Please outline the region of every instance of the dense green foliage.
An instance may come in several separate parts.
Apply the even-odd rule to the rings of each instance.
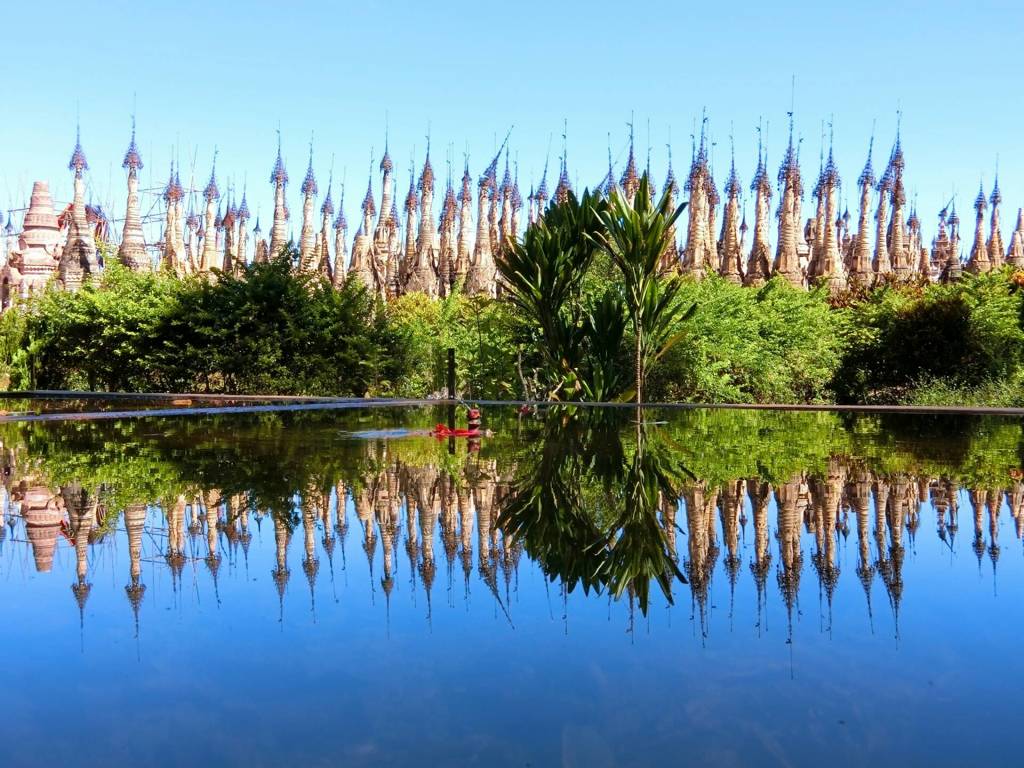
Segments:
[[[28,355],[24,373],[11,383],[46,389],[96,389],[134,391],[189,391],[247,393],[363,395],[369,392],[387,393],[396,376],[390,351],[398,343],[381,309],[361,286],[353,282],[336,291],[318,277],[294,274],[286,257],[273,263],[252,265],[241,276],[221,275],[215,280],[178,280],[162,275],[134,275],[115,265],[106,270],[101,281],[74,293],[52,290],[35,300],[25,311],[20,348]]]
[[[598,244],[599,217],[607,203],[586,194],[555,207],[511,249],[503,265],[507,281],[519,287],[497,300],[455,294],[439,301],[416,293],[383,303],[353,280],[337,291],[315,276],[295,274],[286,258],[213,280],[134,274],[112,264],[99,282],[74,293],[51,290],[0,316],[0,384],[12,388],[425,397],[444,393],[447,349],[456,349],[459,393],[470,399],[519,399],[605,400],[630,398],[634,384],[636,337],[621,267]],[[865,293],[831,297],[823,290],[803,291],[776,279],[759,288],[743,288],[712,274],[700,279],[657,278],[658,291],[671,284],[675,307],[694,308],[690,313],[673,312],[657,331],[662,343],[646,375],[644,400],[651,402],[847,402],[1024,406],[1024,295],[1017,276],[1006,270],[945,285],[887,285]]]
[[[956,402],[965,395],[987,392],[1001,400],[1021,402],[1021,379],[1024,374],[1024,332],[1021,325],[1022,295],[1007,271],[977,277],[967,276],[956,284],[901,288],[882,287],[848,309],[843,344],[844,356],[832,380],[837,397],[842,401],[855,402],[934,401]]]

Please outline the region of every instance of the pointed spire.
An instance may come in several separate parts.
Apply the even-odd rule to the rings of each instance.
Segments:
[[[307,170],[301,187],[301,191],[303,195],[315,196],[318,191],[313,169],[313,142],[311,138],[309,150],[309,160]]]
[[[536,190],[535,199],[542,202],[547,200],[549,197],[546,179],[548,171],[548,159],[546,158],[541,180]]]
[[[287,185],[289,178],[283,162],[281,150],[281,138],[280,129],[277,130],[277,154],[270,178],[270,183],[282,185]]]
[[[409,186],[405,202],[405,211],[415,210],[418,202],[414,172],[410,166],[409,177]],[[411,233],[406,233],[410,236],[411,236]]]
[[[220,198],[220,194],[216,180],[216,165],[217,151],[215,148],[209,182],[204,190],[204,198],[208,201]]]
[[[678,195],[680,189],[673,168],[671,143],[667,146],[668,156],[668,166],[663,192],[671,192],[673,196]]]
[[[472,200],[472,178],[469,171],[468,162],[468,156],[465,157],[464,172],[462,178],[461,189],[458,198],[459,202],[466,202]]]
[[[180,178],[179,171],[176,169],[174,173],[174,192],[176,200],[181,201],[184,197],[184,190]]]
[[[130,143],[123,160],[122,167],[127,170],[133,171],[137,171],[143,168],[143,163],[136,144],[136,133],[135,118],[133,114],[132,119],[132,126]]]
[[[344,212],[344,198],[345,188],[343,184],[341,188],[341,192],[337,211],[337,215],[334,221],[334,229],[347,231],[348,227]]]
[[[504,171],[500,188],[501,193],[503,196],[511,194],[511,183],[512,182],[509,162],[509,151],[506,146]]]
[[[770,198],[772,191],[768,176],[766,165],[767,157],[763,150],[763,146],[761,129],[759,124],[758,131],[758,164],[751,182],[750,191],[756,194],[763,194]]]
[[[68,169],[74,172],[76,178],[80,178],[86,170],[89,170],[88,163],[80,142],[80,126],[76,124],[76,141],[74,149],[68,165]]]
[[[250,217],[250,211],[247,202],[247,193],[246,186],[243,186],[243,193],[241,201],[237,211],[237,216],[240,221],[247,221]]]
[[[995,175],[994,184],[991,195],[989,199],[990,204],[994,207],[1002,203],[1002,197],[999,185],[998,170]]]
[[[175,178],[175,172],[174,161],[172,157],[170,171],[167,184],[164,189],[163,198],[165,202],[171,203],[176,201]]]
[[[639,185],[639,177],[635,160],[634,131],[634,127],[632,118],[629,125],[630,132],[629,135],[629,147],[626,165],[620,183],[620,185],[627,197],[631,198],[635,195]]]
[[[563,146],[560,161],[560,172],[558,182],[554,195],[555,201],[560,203],[565,201],[572,190],[572,188],[567,169],[567,130],[564,126],[562,135],[563,141]]]
[[[384,153],[379,166],[380,170],[386,173],[390,173],[393,169],[393,163],[390,157],[389,150],[389,130],[386,126]]]
[[[371,156],[371,168],[369,176],[366,194],[362,203],[361,208],[365,216],[373,217],[376,212],[375,201],[374,201],[372,185],[373,179],[373,162]]]
[[[321,214],[328,217],[334,216],[335,211],[332,196],[332,189],[333,179],[332,175],[329,175],[329,179],[327,193],[321,207]]]
[[[974,204],[975,209],[979,214],[986,210],[988,205],[983,189],[983,183],[979,183],[979,191]]]
[[[869,142],[869,149],[865,165],[858,179],[858,185],[862,187],[866,186],[870,188],[875,186],[876,182],[875,174],[873,169],[872,160],[874,136],[873,132]]]
[[[518,160],[517,158],[511,192],[511,197],[512,207],[514,212],[520,210],[523,206],[523,201],[518,183]]]
[[[730,139],[731,157],[730,172],[725,185],[724,190],[728,198],[739,197],[741,193],[741,186],[735,164],[734,148]]]
[[[426,154],[425,161],[420,176],[417,187],[420,192],[428,188],[431,193],[433,192],[435,178],[433,169],[430,160],[430,140],[428,135]]]

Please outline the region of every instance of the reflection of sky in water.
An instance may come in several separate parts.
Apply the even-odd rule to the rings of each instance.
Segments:
[[[289,574],[282,608],[272,573],[276,567],[274,520],[250,518],[248,554],[222,531],[216,541],[222,560],[214,583],[204,531],[185,532],[186,562],[176,585],[166,561],[167,523],[160,509],[150,507],[142,540],[138,637],[125,585],[130,583],[130,548],[122,517],[117,532],[89,548],[89,592],[81,630],[75,596],[75,548],[59,535],[51,573],[37,573],[24,522],[12,511],[0,553],[4,654],[0,718],[5,764],[161,764],[530,765],[704,765],[1016,764],[1016,699],[1023,676],[1018,608],[1024,597],[1024,553],[1004,494],[998,521],[1000,555],[995,569],[987,550],[976,559],[972,502],[963,490],[952,547],[938,536],[934,506],[924,501],[913,539],[906,530],[898,622],[880,573],[871,582],[872,618],[858,574],[858,527],[854,510],[847,510],[848,536],[836,536],[838,580],[830,607],[814,569],[815,537],[801,524],[802,571],[790,642],[779,583],[778,510],[773,496],[767,507],[771,563],[760,621],[754,575],[754,519],[745,493],[739,568],[731,590],[720,511],[715,510],[716,558],[703,625],[688,586],[676,584],[674,607],[654,588],[648,617],[602,595],[564,594],[524,553],[507,579],[497,558],[496,595],[479,571],[480,542],[474,529],[471,573],[465,579],[459,549],[449,567],[440,530],[434,529],[436,572],[428,600],[421,573],[408,562],[406,508],[400,509],[390,596],[382,583],[385,558],[378,529],[371,571],[352,498],[346,500],[347,535],[337,537],[335,495],[326,514],[336,543],[328,555],[323,518],[313,534],[318,565],[312,596],[304,568],[303,522],[296,524],[287,551]],[[682,507],[677,545],[684,562],[691,533]],[[871,558],[877,560],[874,506],[868,524]],[[984,545],[990,545],[988,511],[982,521]]]

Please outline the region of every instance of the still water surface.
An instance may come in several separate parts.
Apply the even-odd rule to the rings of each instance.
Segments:
[[[640,428],[629,411],[555,410],[531,417],[494,409],[484,415],[493,437],[450,444],[419,433],[445,417],[428,409],[378,410],[0,424],[4,481],[0,551],[2,764],[596,766],[669,765],[1019,765],[1019,702],[1024,673],[1024,485],[1021,474],[1024,427],[1015,419],[733,411],[647,412]]]

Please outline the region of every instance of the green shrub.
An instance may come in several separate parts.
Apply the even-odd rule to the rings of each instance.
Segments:
[[[844,321],[843,314],[830,309],[824,292],[797,290],[778,278],[758,289],[744,288],[711,274],[700,281],[686,280],[681,300],[696,304],[696,312],[681,324],[686,334],[651,373],[651,400],[703,402],[821,402],[830,399],[829,385],[842,354],[839,329]]]
[[[943,381],[940,390],[964,392],[1013,378],[1024,362],[1024,333],[1020,327],[1021,296],[1001,272],[980,276],[965,275],[963,280],[954,284],[907,288],[888,286],[870,293],[865,300],[849,307],[845,343],[846,351],[833,383],[837,395],[842,402],[881,402],[914,401],[913,391]]]

